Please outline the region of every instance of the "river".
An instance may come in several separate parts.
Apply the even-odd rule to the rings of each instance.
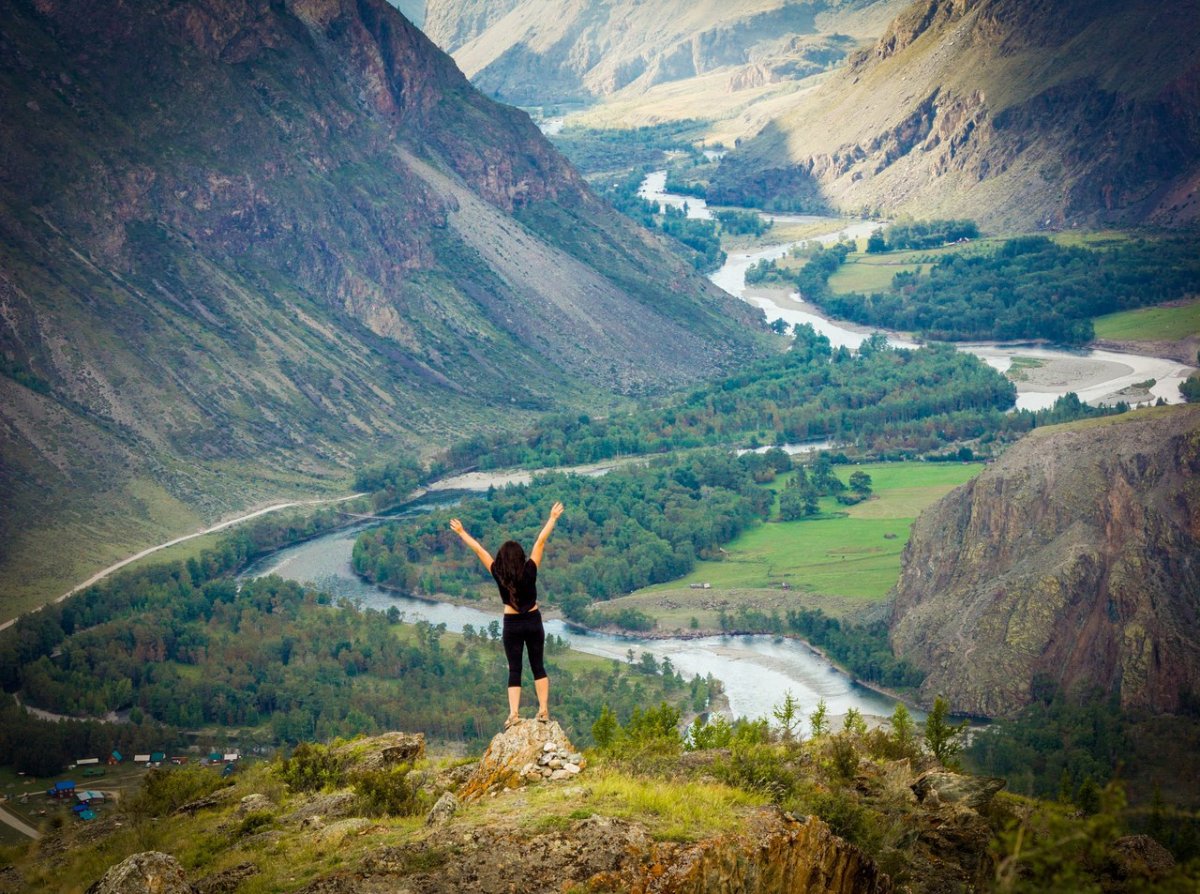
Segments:
[[[1160,398],[1171,404],[1182,402],[1179,386],[1193,370],[1176,361],[1143,355],[1091,349],[1067,350],[1023,343],[984,342],[958,345],[959,349],[974,354],[1001,372],[1007,371],[1017,356],[1040,364],[1022,371],[1023,378],[1017,380],[1017,409],[1035,410],[1050,407],[1060,397],[1073,391],[1085,403],[1113,402],[1121,398],[1133,404],[1139,400],[1118,393],[1151,379],[1155,382],[1140,400],[1149,403]],[[764,310],[769,320],[781,318],[788,324],[809,324],[830,339],[832,346],[856,348],[872,329],[828,318],[817,307],[801,299],[797,292],[747,287],[744,276],[749,267],[761,260],[775,260],[785,256],[797,242],[785,242],[749,252],[731,253],[722,267],[710,275],[710,280],[730,294]],[[765,218],[781,222],[813,224],[829,222],[829,229],[802,241],[829,244],[845,239],[861,239],[880,226],[880,222],[801,215],[763,214]],[[665,192],[666,171],[648,173],[637,193],[647,200],[686,209],[689,217],[709,220],[712,215],[704,200]],[[913,348],[916,344],[895,333],[886,333],[892,346]]]
[[[841,715],[852,706],[867,715],[886,716],[894,709],[894,701],[857,684],[800,641],[768,636],[714,636],[699,638],[652,639],[587,632],[556,619],[546,621],[546,631],[565,638],[573,649],[590,654],[625,661],[629,650],[668,659],[686,677],[711,674],[723,682],[732,716],[767,717],[790,690],[808,712],[823,697],[831,715]],[[245,578],[274,574],[314,586],[367,607],[384,610],[395,605],[409,622],[423,619],[457,632],[469,624],[479,630],[500,617],[499,600],[485,609],[407,598],[363,581],[353,572],[350,562],[354,541],[368,523],[332,533],[272,554],[246,569]],[[456,501],[462,491],[437,493],[435,502],[408,511],[415,512]]]
[[[623,661],[630,650],[669,659],[684,676],[711,674],[723,682],[733,716],[764,717],[791,691],[808,711],[822,697],[834,716],[852,707],[873,716],[890,715],[894,701],[858,685],[801,642],[769,636],[754,636],[657,639],[591,633],[551,619],[546,631],[564,637],[575,650]],[[1067,351],[1036,346],[987,343],[959,346],[1004,372],[1017,356],[1039,362],[1018,385],[1018,407],[1034,409],[1051,405],[1060,395],[1074,390],[1083,400],[1099,401],[1130,385],[1152,378],[1157,379],[1152,393],[1174,403],[1179,400],[1178,385],[1189,372],[1180,364],[1151,357],[1095,350]],[[486,609],[406,598],[362,581],[350,568],[353,541],[369,522],[280,551],[262,560],[245,573],[249,576],[274,574],[313,585],[366,607],[381,609],[397,606],[409,621],[423,619],[459,632],[468,624],[481,629],[499,617],[498,604]],[[782,290],[747,289],[744,272],[757,260],[783,257],[795,243],[785,243],[750,252],[731,254],[722,268],[711,275],[712,281],[729,293],[765,310],[769,319],[781,317],[788,323],[810,323],[836,346],[856,347],[871,330],[829,319],[815,307]],[[424,504],[407,511],[415,512],[458,500],[464,492],[485,490],[488,486],[529,480],[529,471],[470,473],[430,485]],[[830,222],[829,229],[806,240],[827,243],[862,237],[878,226],[878,222],[840,220],[807,215],[767,215],[775,220],[808,224]],[[712,216],[703,200],[664,193],[666,172],[654,172],[644,182],[640,193],[650,199],[688,209],[689,216],[704,218]],[[575,470],[585,474],[604,474],[613,464],[600,464]],[[896,346],[913,347],[913,343],[891,333],[888,340]]]

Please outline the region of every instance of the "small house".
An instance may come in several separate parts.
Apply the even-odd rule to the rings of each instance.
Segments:
[[[240,759],[240,753],[235,751],[224,754],[222,759],[227,763],[231,762],[235,762]]]
[[[188,756],[172,756],[170,760],[172,764],[177,765],[185,765],[188,761]]]
[[[121,763],[123,759],[122,753],[117,750],[113,750],[110,755],[107,761],[108,765],[115,765]]]
[[[161,764],[166,758],[166,754],[163,752],[153,752],[149,758],[150,763],[156,765]]]
[[[55,783],[53,787],[47,791],[47,794],[56,798],[68,797],[74,794],[75,790],[75,783],[72,781],[60,781]]]
[[[89,767],[83,770],[82,775],[89,778],[101,777],[105,775],[106,773],[105,769],[96,765],[95,767]]]
[[[151,759],[151,755],[147,753],[148,754],[135,754],[134,761],[135,763],[144,764],[149,763]]]
[[[222,753],[213,751],[209,753],[207,757],[208,761],[215,763],[222,761]]]
[[[86,790],[76,793],[76,798],[82,803],[87,804],[105,799],[105,795],[101,792],[93,790]]]
[[[82,766],[97,765],[101,762],[99,758],[87,758],[83,759],[78,759],[76,762],[76,766]]]

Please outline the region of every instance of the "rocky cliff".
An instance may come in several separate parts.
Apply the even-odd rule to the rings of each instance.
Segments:
[[[1094,688],[1116,695],[1124,707],[1169,713],[1200,692],[1200,408],[1189,406],[1141,411],[1113,418],[1034,431],[973,481],[955,490],[919,516],[903,556],[901,577],[893,592],[891,639],[896,652],[928,672],[921,693],[928,699],[943,693],[957,710],[999,717],[1034,699],[1036,690]]]
[[[539,410],[610,405],[614,396],[687,384],[755,351],[750,311],[696,275],[657,240],[599,202],[523,113],[480,96],[441,52],[383,0],[219,0],[182,4],[18,0],[0,10],[0,393],[0,585],[20,601],[53,594],[110,560],[236,508],[299,491],[345,486],[348,468],[397,443],[421,452],[482,427],[515,426]],[[66,555],[52,555],[43,544],[67,536],[76,546]]]
[[[710,200],[796,207],[836,207],[844,210],[976,218],[994,226],[1025,228],[1111,222],[1185,224],[1200,217],[1200,45],[1192,38],[1200,27],[1200,4],[1077,0],[1053,4],[1022,0],[915,0],[872,47],[859,53],[839,75],[806,95],[726,159],[710,193]]]

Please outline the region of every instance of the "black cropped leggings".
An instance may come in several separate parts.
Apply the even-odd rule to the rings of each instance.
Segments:
[[[547,677],[543,662],[545,636],[540,609],[520,614],[503,614],[502,641],[509,668],[508,687],[520,687],[522,677],[522,648],[527,648],[531,670],[535,681]]]

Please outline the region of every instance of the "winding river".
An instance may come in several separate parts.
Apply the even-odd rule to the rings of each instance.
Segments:
[[[974,354],[1001,372],[1007,371],[1017,356],[1039,362],[1043,367],[1018,383],[1017,409],[1035,410],[1049,407],[1063,394],[1074,392],[1084,401],[1094,403],[1118,399],[1117,393],[1154,378],[1146,403],[1161,398],[1169,403],[1181,403],[1179,386],[1193,370],[1179,362],[1150,356],[1092,349],[1066,350],[1027,344],[986,342],[959,345],[960,349]],[[754,251],[730,254],[724,265],[709,278],[727,292],[763,310],[771,321],[781,317],[787,324],[807,323],[829,338],[833,346],[857,347],[871,329],[827,318],[817,307],[805,301],[795,292],[786,295],[782,289],[756,289],[745,284],[745,273],[758,260],[774,260],[785,256],[797,242],[787,242]],[[861,239],[880,226],[878,221],[841,220],[809,215],[762,215],[779,223],[832,224],[827,231],[803,241],[832,244],[842,239]],[[648,200],[687,209],[688,216],[707,220],[712,215],[703,199],[665,192],[666,171],[648,173],[639,190],[639,195]],[[894,333],[888,333],[889,343],[901,347],[914,347],[913,343]]]
[[[766,636],[714,636],[698,638],[651,639],[587,632],[556,619],[546,621],[546,632],[564,637],[572,648],[590,654],[625,661],[630,650],[668,659],[686,677],[711,674],[723,682],[732,716],[767,717],[789,689],[808,711],[823,697],[831,715],[841,715],[851,706],[868,715],[889,716],[895,702],[859,685],[800,641]],[[384,610],[396,605],[410,622],[422,619],[434,624],[445,623],[448,630],[459,632],[468,624],[479,630],[500,617],[498,601],[485,610],[468,606],[407,598],[365,582],[352,571],[350,560],[354,541],[366,524],[328,534],[280,551],[259,561],[244,573],[248,578],[274,574],[314,586],[367,607]],[[425,499],[433,501],[407,511],[418,512],[456,501],[464,492],[444,491]]]
[[[710,674],[723,681],[732,716],[766,717],[790,690],[808,710],[822,697],[834,716],[852,707],[873,716],[890,714],[893,701],[858,685],[801,642],[768,636],[709,637],[690,639],[657,639],[590,633],[555,620],[547,621],[547,631],[563,637],[578,651],[625,661],[630,650],[668,659],[685,676]],[[1180,364],[1152,357],[1095,350],[1067,351],[1036,346],[986,343],[959,346],[1004,372],[1017,356],[1042,362],[1041,374],[1018,384],[1018,407],[1034,409],[1051,405],[1061,395],[1074,390],[1083,400],[1098,401],[1132,385],[1154,378],[1153,396],[1178,402],[1178,385],[1190,371]],[[260,561],[245,573],[248,577],[275,574],[315,586],[370,608],[398,607],[409,621],[423,619],[459,632],[467,625],[482,629],[499,617],[497,605],[486,609],[406,598],[362,581],[350,568],[353,541],[369,522],[280,551]],[[723,267],[711,275],[712,282],[734,295],[763,309],[770,320],[781,317],[788,323],[810,323],[836,346],[857,347],[870,330],[826,318],[817,308],[781,290],[747,289],[745,271],[758,260],[783,257],[795,242],[730,255]],[[406,511],[417,512],[456,501],[465,493],[528,478],[530,473],[519,471],[508,473],[473,473],[434,483],[420,505]],[[768,215],[781,222],[814,224],[829,220],[831,229],[807,241],[833,242],[865,236],[879,224],[871,221],[841,221],[806,215]],[[688,209],[689,216],[704,218],[711,216],[703,200],[665,193],[665,172],[654,172],[642,184],[641,194],[646,198]],[[589,474],[603,474],[612,464],[577,470]],[[914,346],[893,333],[888,340],[898,346]]]

